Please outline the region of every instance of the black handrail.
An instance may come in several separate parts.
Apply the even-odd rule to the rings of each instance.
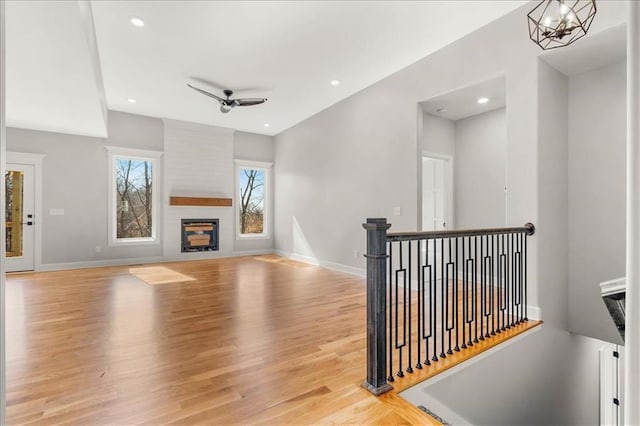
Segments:
[[[386,235],[387,241],[404,241],[424,239],[453,238],[460,237],[490,235],[503,234],[524,233],[528,236],[535,234],[535,225],[528,223],[521,227],[487,228],[456,230],[445,230],[418,232],[407,232],[387,233]]]

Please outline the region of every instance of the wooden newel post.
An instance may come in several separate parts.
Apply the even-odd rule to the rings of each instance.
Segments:
[[[365,256],[367,260],[367,378],[363,386],[376,396],[391,390],[392,386],[387,383],[385,365],[387,357],[386,348],[386,272],[387,264],[386,241],[386,233],[390,226],[384,218],[369,218],[363,226],[367,232],[367,252]]]

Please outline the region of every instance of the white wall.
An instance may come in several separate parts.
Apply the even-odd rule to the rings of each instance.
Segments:
[[[468,229],[488,227],[498,227],[506,225],[506,197],[504,189],[506,182],[506,164],[507,153],[506,108],[500,108],[492,111],[455,121],[454,197],[455,227],[461,229]]]
[[[599,283],[625,275],[625,188],[626,154],[625,150],[626,134],[626,69],[623,61],[569,78],[569,245],[569,323],[571,331],[613,342],[619,342],[618,334],[600,296]]]
[[[118,246],[109,247],[108,242],[108,168],[107,151],[103,146],[111,141],[96,138],[22,129],[10,128],[7,131],[7,150],[12,151],[45,154],[42,166],[42,262],[45,267],[55,267],[52,265],[80,262],[162,256],[162,243],[150,245]],[[49,209],[64,209],[65,214],[61,216],[49,215]],[[117,117],[110,120],[110,126],[117,126]],[[95,247],[100,247],[100,252],[96,252]],[[158,126],[162,124],[158,119]]]
[[[569,333],[564,330],[543,325],[541,329],[520,340],[509,342],[491,355],[474,362],[448,377],[418,385],[401,394],[412,403],[429,407],[434,399],[474,425],[599,425],[599,349],[605,346],[605,342]]]
[[[537,228],[538,243],[541,248],[538,257],[541,266],[538,271],[538,299],[543,309],[544,321],[566,329],[568,325],[568,173],[568,124],[568,81],[566,76],[542,61],[538,61],[539,82],[538,87],[538,146],[537,197],[539,201],[538,221],[534,223]],[[508,181],[508,198],[512,196],[510,179]]]
[[[132,114],[116,111],[109,111],[108,138],[105,142],[106,145],[157,151],[163,151],[164,147],[164,127],[161,119],[145,116]]]
[[[234,198],[233,130],[217,127],[165,119],[164,124],[164,194],[166,201],[171,196],[200,196]],[[209,207],[171,206],[166,202],[164,210],[164,255],[169,258],[180,258],[189,259],[217,257],[232,254],[234,247],[234,222],[233,207]],[[219,218],[219,251],[215,252],[181,253],[181,218]]]
[[[266,162],[273,162],[274,158],[274,154],[273,137],[271,136],[257,134],[239,131],[235,131],[234,136],[234,158],[246,160]]]
[[[251,133],[236,131],[234,134],[234,159],[243,160],[247,160],[273,163],[274,159],[274,154],[273,137]],[[271,196],[270,201],[267,205],[268,212],[267,216],[269,221],[268,226],[270,233],[268,238],[260,239],[247,239],[241,240],[236,238],[233,249],[237,252],[248,252],[256,250],[268,250],[273,248],[273,216],[274,212],[273,193],[273,168],[271,178],[269,191]],[[234,218],[237,223],[238,215],[234,212]],[[235,185],[239,185],[236,181]],[[237,208],[237,204],[233,205]]]
[[[421,151],[446,155],[453,157],[455,156],[455,122],[447,119],[424,112],[423,117],[421,147]]]
[[[423,114],[418,111],[418,103],[439,94],[499,75],[506,75],[508,120],[507,133],[509,158],[506,171],[510,188],[508,225],[522,225],[527,222],[536,222],[539,209],[537,195],[537,59],[538,49],[522,30],[522,15],[527,12],[522,8],[373,85],[276,136],[275,153],[276,163],[276,248],[284,252],[290,252],[352,267],[364,268],[364,260],[353,253],[364,250],[365,233],[360,224],[368,217],[387,217],[392,224],[391,231],[412,231],[418,228],[418,156],[422,136],[415,130],[422,126]],[[538,265],[536,235],[529,242],[530,304],[537,304],[537,271],[546,265]],[[403,215],[393,216],[394,207],[400,207]],[[503,37],[506,32],[514,37]],[[542,228],[537,235],[547,232]]]

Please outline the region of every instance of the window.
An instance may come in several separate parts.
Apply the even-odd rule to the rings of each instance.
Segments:
[[[110,245],[155,242],[157,238],[157,200],[159,176],[158,158],[162,155],[158,152],[108,147],[109,155],[110,183]]]
[[[270,200],[269,181],[270,177],[271,163],[253,162],[240,160],[236,160],[236,183],[238,190],[236,199],[237,223],[237,235],[241,238],[268,238],[269,234],[269,219],[268,208]]]

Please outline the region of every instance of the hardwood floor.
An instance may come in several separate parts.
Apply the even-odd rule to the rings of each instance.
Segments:
[[[376,399],[360,386],[365,374],[365,288],[363,279],[272,256],[251,257],[161,264],[160,278],[149,277],[152,286],[129,272],[133,267],[114,267],[54,272],[8,275],[6,282],[7,314],[7,419],[10,424],[307,424],[438,424],[393,392]],[[192,281],[177,282],[181,274]]]

